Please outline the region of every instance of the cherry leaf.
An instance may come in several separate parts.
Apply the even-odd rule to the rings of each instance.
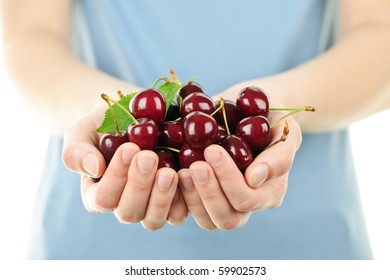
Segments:
[[[181,84],[174,82],[167,82],[158,87],[158,91],[163,95],[166,103],[166,111],[167,111],[175,98],[177,93],[181,86]]]
[[[122,130],[127,131],[128,126],[133,122],[132,120],[127,113],[122,110],[118,105],[114,104],[112,104],[112,108],[114,112],[117,119],[118,123],[119,130]],[[107,109],[105,113],[105,117],[100,127],[96,129],[97,132],[104,133],[111,133],[116,131],[115,123],[110,109]],[[131,100],[135,95],[137,93],[133,93],[125,95],[118,100],[118,104],[119,103],[126,108],[129,108],[129,104]]]

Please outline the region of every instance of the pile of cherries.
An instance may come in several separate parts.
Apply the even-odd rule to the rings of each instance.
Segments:
[[[177,93],[177,102],[172,103],[167,109],[164,97],[156,88],[151,88],[138,92],[131,100],[128,108],[121,108],[128,111],[129,118],[133,121],[126,131],[119,131],[118,126],[115,132],[105,134],[100,138],[99,148],[108,164],[119,146],[126,142],[132,142],[138,145],[141,150],[154,150],[159,158],[159,168],[168,167],[178,170],[182,168],[188,168],[193,162],[204,159],[204,149],[212,144],[219,144],[228,152],[235,162],[238,168],[243,172],[252,161],[255,156],[271,145],[271,130],[272,126],[267,118],[269,113],[269,102],[266,94],[262,89],[252,86],[243,88],[238,94],[235,102],[228,100],[213,101],[205,92],[202,86],[192,80],[182,85]],[[110,101],[122,106],[103,93],[102,97],[111,108]],[[284,131],[284,141],[287,136],[288,129]]]

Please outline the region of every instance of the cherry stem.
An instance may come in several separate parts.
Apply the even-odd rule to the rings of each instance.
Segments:
[[[139,123],[129,111],[122,105],[118,102],[114,100],[107,95],[103,93],[101,96],[104,100],[108,100],[116,105],[128,115],[135,124],[139,124]]]
[[[170,82],[168,78],[166,77],[162,77],[158,78],[152,85],[151,88],[155,88],[157,84],[161,81],[165,81],[163,82],[168,83]]]
[[[227,134],[228,136],[232,135],[230,133],[230,131],[227,120],[226,112],[224,104],[224,101],[222,97],[220,97],[220,103],[222,107],[222,112],[224,121]]]
[[[171,147],[163,146],[156,146],[156,149],[165,149],[178,153],[181,151],[179,150]]]
[[[117,91],[117,94],[119,98],[123,98],[124,97],[124,93],[123,95],[122,91],[118,90],[120,91]]]
[[[180,84],[180,82],[177,77],[177,76],[173,70],[174,69],[170,68],[170,72],[171,78],[174,83]]]
[[[289,129],[288,123],[286,120],[285,123],[283,130],[283,133],[281,137],[276,141],[266,147],[264,150],[268,149],[274,146],[279,143],[286,141],[287,137],[288,139]]]
[[[298,108],[270,108],[270,110],[278,110],[291,111],[291,112],[280,118],[274,122],[270,125],[270,128],[272,128],[278,124],[283,120],[288,117],[294,114],[305,111],[312,112],[316,111],[315,110],[315,108],[311,106],[304,106],[306,107]]]
[[[103,93],[102,95],[102,98],[105,100],[108,105],[114,121],[115,127],[115,132],[114,136],[116,137],[120,136],[120,134],[117,120],[116,115],[112,107],[111,103],[107,98],[103,97]]]

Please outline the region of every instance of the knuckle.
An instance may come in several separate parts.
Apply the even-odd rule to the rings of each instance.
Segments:
[[[165,224],[164,222],[159,222],[153,221],[155,222],[149,221],[142,221],[142,224],[145,229],[151,231],[155,231],[159,230],[163,228]]]
[[[171,202],[167,200],[159,199],[155,199],[150,202],[152,207],[154,207],[158,209],[165,209],[170,207],[171,206]]]
[[[198,226],[202,229],[207,231],[211,231],[217,228],[216,225],[213,224],[213,223],[201,222],[203,223],[198,223]]]
[[[239,212],[244,213],[252,211],[254,207],[254,205],[253,201],[249,200],[245,200],[237,202],[232,205],[235,210]]]
[[[137,181],[139,180],[137,179],[133,181],[132,180],[131,185],[132,189],[137,193],[142,193],[149,192],[150,188],[150,186],[141,181]]]
[[[236,228],[241,224],[238,220],[237,218],[231,218],[226,220],[225,220],[221,223],[218,224],[218,228],[222,230],[226,230],[226,231],[235,229]]]
[[[119,222],[126,224],[135,223],[137,223],[141,221],[143,217],[137,213],[128,212],[116,211],[115,210],[115,215]]]
[[[113,200],[111,196],[108,196],[106,195],[102,192],[97,190],[96,192],[95,201],[96,206],[101,209],[108,210],[112,210],[117,206],[117,202]]]

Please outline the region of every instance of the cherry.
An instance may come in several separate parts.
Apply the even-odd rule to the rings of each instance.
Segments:
[[[268,98],[265,92],[261,88],[253,86],[249,86],[242,89],[238,94],[236,100],[236,104],[244,116],[253,116],[260,115],[268,117],[269,111],[269,105]]]
[[[154,121],[146,118],[140,118],[133,123],[129,125],[128,130],[128,137],[129,141],[134,143],[138,145],[141,150],[154,150],[158,142],[158,128]]]
[[[271,133],[270,124],[267,118],[259,115],[260,116],[254,116],[245,118],[240,121],[237,126],[235,134],[239,136],[245,140],[250,146],[254,152],[258,152],[262,150],[270,144],[271,140]]]
[[[179,120],[175,121],[167,121],[160,124],[159,129],[159,145],[179,149],[183,146],[182,129],[182,122]]]
[[[176,120],[180,118],[180,109],[179,105],[175,104],[171,104],[168,109],[166,114],[165,121],[169,121]]]
[[[238,136],[234,135],[230,135],[226,137],[221,141],[221,146],[227,151],[234,161],[239,169],[243,171],[248,167],[253,160],[253,155],[252,151],[250,147],[245,141],[245,140]]]
[[[179,165],[182,168],[189,168],[192,163],[196,161],[204,161],[205,159],[203,150],[193,148],[186,144],[184,144],[182,148],[180,150],[178,155]]]
[[[202,86],[197,83],[193,81],[190,81],[181,86],[181,87],[178,92],[179,95],[183,98],[184,98],[193,93],[205,93],[205,92]]]
[[[217,135],[215,141],[216,144],[220,143],[224,137],[228,136],[227,132],[224,126],[220,125],[218,125]]]
[[[136,119],[143,118],[147,118],[152,120],[158,125],[164,121],[166,112],[166,105],[165,100],[162,94],[154,88],[149,88],[151,89],[146,89],[139,92],[133,97],[129,105],[129,109],[132,114]]]
[[[230,100],[224,100],[224,107],[226,114],[227,123],[231,131],[235,131],[237,123],[243,118],[242,114],[240,110],[236,105],[236,103]],[[225,126],[225,123],[222,110],[219,110],[214,116],[214,117],[217,121],[218,124]],[[217,108],[219,107],[221,103],[220,102],[222,101],[215,101],[214,103],[214,107]]]
[[[107,167],[110,162],[118,147],[124,143],[129,142],[127,132],[125,131],[120,131],[119,134],[115,133],[106,133],[100,138],[99,143],[98,149],[103,155],[105,159]]]
[[[163,167],[167,167],[177,170],[177,160],[171,151],[161,148],[159,148],[155,150],[155,152],[159,159],[158,165],[158,169]]]
[[[180,111],[181,113],[181,117],[183,118],[188,114],[195,111],[199,111],[203,112],[207,114],[211,114],[213,113],[215,109],[213,100],[208,96],[202,93],[192,93],[186,97],[182,100]]]
[[[112,107],[108,96],[102,93],[101,98],[106,101],[113,118],[115,126],[115,133],[106,133],[100,138],[98,148],[105,158],[106,163],[107,167],[113,156],[120,145],[129,141],[128,139],[128,135],[126,131],[119,131],[118,121],[115,112]]]
[[[216,137],[217,137],[218,127],[217,123],[214,118],[207,114],[202,112],[196,111],[189,114],[183,119],[182,128],[182,136],[185,143],[194,148],[199,149],[204,149],[209,145],[215,143]]]

